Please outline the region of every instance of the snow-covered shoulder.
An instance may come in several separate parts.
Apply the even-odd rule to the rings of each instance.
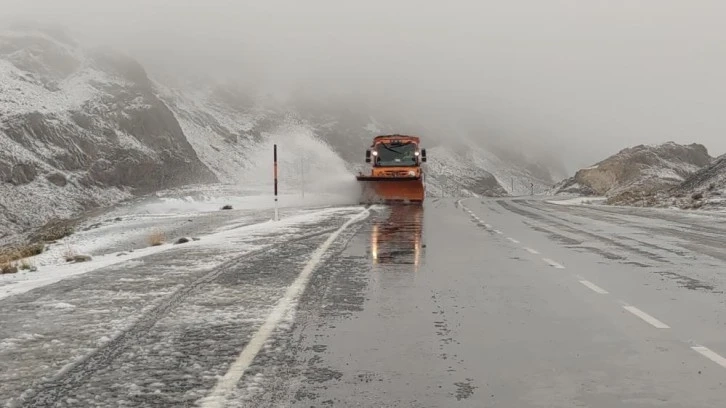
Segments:
[[[52,244],[45,253],[24,260],[34,267],[35,271],[24,271],[14,274],[0,275],[0,299],[23,293],[73,277],[114,265],[127,264],[131,267],[167,251],[172,257],[175,252],[194,251],[204,252],[202,265],[197,262],[186,269],[193,272],[201,267],[211,268],[241,254],[313,231],[326,221],[361,211],[363,207],[343,205],[320,205],[322,198],[308,200],[312,204],[302,206],[299,198],[283,197],[280,213],[282,217],[280,221],[272,221],[271,196],[251,196],[231,201],[232,211],[221,211],[218,202],[212,198],[205,200],[167,198],[136,205],[132,208],[120,208],[113,212],[85,222],[83,230]],[[76,255],[89,256],[81,262],[67,262]],[[158,242],[151,242],[149,238],[156,235]]]
[[[555,199],[547,200],[548,203],[556,204],[561,205],[603,205],[608,198],[597,196],[596,197],[590,196],[584,197],[570,197],[568,198],[564,197],[560,199]]]

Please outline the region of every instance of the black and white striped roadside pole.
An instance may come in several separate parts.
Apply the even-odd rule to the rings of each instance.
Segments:
[[[277,144],[274,144],[273,150],[274,170],[274,199],[275,203],[274,214],[274,220],[279,222],[278,201],[278,171],[277,148]]]

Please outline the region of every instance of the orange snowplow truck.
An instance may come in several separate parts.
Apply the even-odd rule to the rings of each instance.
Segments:
[[[420,138],[415,136],[397,135],[376,136],[371,146],[366,152],[366,163],[371,163],[371,170],[370,175],[359,174],[356,179],[361,183],[362,191],[361,203],[394,202],[422,203],[425,196],[424,173],[421,166],[426,160],[426,149],[420,149]]]

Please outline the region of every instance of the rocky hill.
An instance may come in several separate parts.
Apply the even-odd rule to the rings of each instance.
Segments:
[[[655,205],[664,206],[675,206],[686,209],[722,209],[726,208],[726,155],[722,155],[716,159],[709,165],[696,172],[690,176],[682,183],[669,192],[666,197],[659,197]]]
[[[559,183],[555,188],[555,194],[573,194],[589,196],[606,196],[608,204],[631,204],[643,201],[643,197],[653,196],[660,192],[666,191],[681,184],[684,180],[711,163],[712,159],[704,146],[699,144],[681,145],[671,142],[659,145],[641,145],[625,149],[591,167],[579,170],[574,176]]]

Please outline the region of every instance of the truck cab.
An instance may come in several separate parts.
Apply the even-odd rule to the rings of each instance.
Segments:
[[[373,167],[418,167],[421,163],[426,162],[426,149],[419,149],[420,142],[419,137],[395,135],[389,136],[379,136],[375,138],[372,147],[366,151],[366,163],[372,163]]]

